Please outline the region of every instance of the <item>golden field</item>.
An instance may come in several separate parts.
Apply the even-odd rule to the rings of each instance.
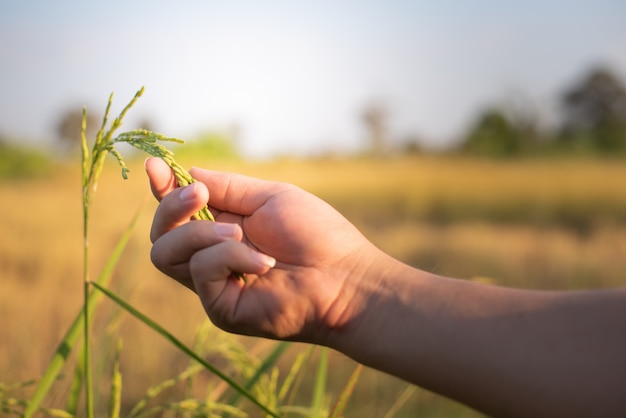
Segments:
[[[185,165],[198,165],[294,183],[330,202],[381,248],[409,264],[436,273],[464,279],[489,281],[503,285],[548,289],[572,289],[626,286],[626,160],[552,159],[496,161],[449,157],[414,156],[365,159],[282,160],[271,162],[211,162],[180,160]],[[48,176],[27,180],[0,180],[0,281],[0,383],[12,383],[40,376],[62,336],[82,305],[82,223],[79,164],[56,167]],[[148,230],[156,203],[151,199],[141,161],[131,162],[130,180],[122,180],[116,163],[108,161],[92,208],[90,234],[91,275],[95,277],[136,211],[143,211],[136,231],[116,271],[111,287],[186,343],[191,343],[205,316],[194,295],[162,275],[150,264]],[[122,363],[126,403],[133,404],[151,385],[179,373],[189,361],[168,343],[106,300],[98,309],[95,325],[94,369],[97,375],[105,376],[116,338],[123,336]],[[407,387],[405,383],[368,369],[358,382],[347,416],[384,416]],[[419,389],[396,416],[475,416],[475,412]],[[341,388],[355,363],[332,352],[328,389]],[[68,370],[46,402],[62,406],[72,370]],[[262,352],[274,343],[248,338],[237,339],[254,351]],[[304,347],[295,343],[285,361]],[[105,398],[107,385],[95,386]]]

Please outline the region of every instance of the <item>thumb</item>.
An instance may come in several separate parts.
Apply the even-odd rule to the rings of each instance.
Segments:
[[[173,229],[188,222],[193,215],[195,213],[206,205],[209,195],[207,188],[202,183],[194,182],[189,185],[181,188],[177,188],[163,198],[156,211],[154,218],[150,235],[152,242],[155,242],[160,236]]]

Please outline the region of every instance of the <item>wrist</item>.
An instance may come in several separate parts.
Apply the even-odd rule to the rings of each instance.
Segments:
[[[403,283],[415,270],[384,253],[372,245],[372,246],[359,252],[358,261],[354,263],[355,267],[346,273],[343,286],[340,293],[324,318],[323,322],[326,332],[319,343],[338,350],[352,357],[356,357],[351,351],[362,349],[364,344],[369,347],[373,347],[368,343],[380,337],[379,331],[386,326],[382,318],[390,318],[389,313],[398,307],[398,301],[406,295]]]

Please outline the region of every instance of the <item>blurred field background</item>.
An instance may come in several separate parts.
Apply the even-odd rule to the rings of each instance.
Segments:
[[[622,181],[626,176],[626,161],[613,158],[526,158],[506,161],[463,156],[406,155],[387,157],[292,159],[259,162],[191,156],[181,152],[179,159],[184,164],[239,172],[264,178],[292,182],[330,202],[361,229],[379,247],[413,266],[462,279],[485,281],[502,285],[546,289],[602,288],[626,285],[626,195]],[[0,381],[6,383],[24,381],[38,377],[82,302],[81,214],[78,164],[51,162],[43,174],[0,181],[1,209],[0,276],[3,282],[0,297]],[[141,158],[131,161],[130,179],[123,180],[113,159],[107,162],[92,211],[91,241],[92,272],[95,276],[137,210],[142,212],[138,227],[114,277],[112,288],[190,345],[205,316],[193,295],[158,272],[150,263],[148,232],[155,203],[150,196]],[[95,369],[100,377],[95,387],[106,396],[108,371],[114,339],[120,334],[124,343],[122,355],[125,405],[134,404],[150,386],[182,371],[189,361],[162,338],[106,301],[98,312],[95,327]],[[384,416],[408,387],[404,382],[367,369],[357,385],[346,416]],[[418,389],[395,416],[474,416],[475,412],[435,395]],[[341,388],[355,364],[351,360],[332,352],[328,389]],[[274,343],[255,339],[232,337],[260,355]],[[48,401],[53,404],[67,397],[67,386],[61,380]],[[283,360],[288,368],[289,360],[305,347],[295,343]]]

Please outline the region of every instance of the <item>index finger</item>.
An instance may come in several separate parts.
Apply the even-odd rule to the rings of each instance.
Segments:
[[[178,186],[178,183],[170,167],[162,160],[156,157],[150,157],[145,162],[145,168],[148,175],[152,192],[155,197],[160,201],[168,194]]]
[[[218,210],[247,216],[252,214],[266,203],[273,196],[295,187],[286,183],[264,180],[240,174],[209,170],[194,167],[189,170],[193,178],[205,184],[211,193],[211,198],[210,205]]]

